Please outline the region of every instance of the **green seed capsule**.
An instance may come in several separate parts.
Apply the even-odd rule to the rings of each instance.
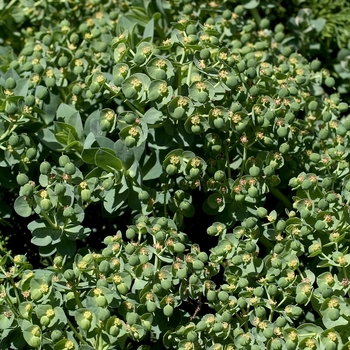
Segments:
[[[49,200],[51,199],[44,198],[46,199],[42,199],[40,203],[40,208],[41,206],[42,210],[46,211],[50,210],[50,209],[52,205],[51,201]]]
[[[10,115],[11,115],[15,114],[18,110],[18,108],[16,104],[12,102],[8,102],[5,107],[5,112]]]
[[[334,87],[335,83],[335,79],[332,77],[327,77],[325,80],[325,85],[331,88],[332,87]]]
[[[91,191],[88,189],[83,189],[81,192],[81,199],[85,202],[89,202],[91,198]]]
[[[339,103],[338,108],[339,112],[344,113],[342,112],[346,112],[349,108],[348,104],[344,102],[340,102],[342,103]]]
[[[218,294],[218,298],[221,302],[225,302],[228,301],[229,297],[229,294],[225,291],[220,291]]]
[[[155,302],[151,301],[146,301],[146,305],[147,311],[151,313],[155,312],[157,307]]]
[[[16,86],[16,82],[14,78],[12,77],[10,77],[6,79],[5,84],[5,88],[7,89],[11,89],[11,90],[15,88]]]
[[[215,301],[217,298],[216,292],[212,290],[209,290],[206,295],[208,301],[211,302]]]
[[[51,164],[46,161],[45,161],[40,164],[39,170],[41,174],[46,175],[50,174],[51,170]]]
[[[16,176],[16,180],[18,184],[18,185],[23,186],[29,182],[29,179],[27,175],[22,173],[21,173]]]
[[[185,109],[182,107],[179,107],[175,108],[175,109],[173,113],[173,118],[177,120],[181,119],[185,114]]]
[[[174,252],[179,253],[183,253],[185,250],[185,245],[183,243],[179,242],[177,242],[176,244],[175,242],[174,248]]]
[[[96,94],[100,89],[100,85],[96,82],[92,82],[89,88],[89,90],[90,90],[92,94]]]
[[[201,91],[197,93],[196,98],[197,96],[197,101],[201,103],[203,103],[207,102],[209,96],[207,92],[203,91]]]
[[[129,135],[125,138],[125,140],[124,141],[126,146],[129,148],[134,147],[136,144],[136,140],[133,136]]]
[[[308,108],[311,112],[312,111],[316,111],[318,107],[317,101],[311,101],[310,103],[309,101]]]
[[[133,239],[136,235],[136,233],[134,229],[132,228],[128,228],[126,231],[126,237],[129,239]]]
[[[79,327],[84,330],[89,330],[91,326],[91,321],[87,319],[82,319],[79,323]]]
[[[163,312],[166,317],[171,317],[173,314],[174,308],[170,305],[168,304],[164,307]]]
[[[64,172],[68,175],[73,175],[75,173],[76,169],[75,165],[73,163],[69,162],[67,162],[64,167]]]
[[[34,190],[33,186],[31,184],[27,183],[21,188],[21,192],[23,196],[27,197],[32,195]]]
[[[59,164],[62,168],[63,167],[69,162],[70,162],[70,160],[68,156],[66,155],[61,155],[59,158]]]
[[[340,315],[340,313],[338,309],[334,308],[330,308],[329,310],[328,308],[328,316],[330,320],[335,321],[339,319]]]
[[[42,343],[41,337],[37,336],[33,336],[28,340],[27,341],[30,347],[35,348],[39,348]]]
[[[101,307],[105,307],[107,305],[107,301],[105,297],[106,296],[100,295],[96,297],[95,300],[97,306]]]
[[[209,58],[210,58],[210,56],[211,54],[209,49],[205,48],[201,50],[200,53],[200,58],[205,60]]]

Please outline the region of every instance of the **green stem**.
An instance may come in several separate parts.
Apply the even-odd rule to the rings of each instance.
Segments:
[[[290,210],[294,209],[293,208],[292,204],[289,200],[281,191],[276,188],[272,187],[269,187],[269,189],[273,196],[282,202],[285,206],[287,208]]]
[[[13,0],[9,2],[3,10],[3,11],[8,10],[14,5],[16,5],[14,4],[18,1],[17,0]]]
[[[192,68],[193,66],[193,62],[192,61],[189,65],[187,77],[186,83],[189,87],[190,86],[191,76]]]
[[[88,344],[87,343],[83,338],[77,331],[73,325],[67,317],[67,321],[68,325],[71,329],[75,335],[80,341],[81,342],[84,344]]]
[[[12,312],[12,313],[16,315],[16,317],[20,317],[20,314],[16,311],[18,311],[18,307],[17,307],[13,304],[11,299],[7,294],[6,292],[5,298],[4,298],[6,303],[8,304]],[[13,285],[13,280],[11,279],[12,280],[11,282]]]
[[[230,166],[229,151],[229,146],[228,144],[225,148],[225,154],[226,162],[226,166],[227,170],[228,178],[231,178],[231,170]]]
[[[73,290],[73,293],[75,298],[76,304],[80,307],[78,308],[83,308],[83,306],[80,299],[79,294],[76,289],[75,287],[71,290]]]
[[[243,155],[242,164],[239,176],[239,178],[241,178],[243,174],[244,169],[247,156],[247,150],[245,146],[243,146]]]
[[[261,18],[259,13],[257,9],[258,8],[253,8],[255,9],[251,9],[250,11],[252,15],[258,26],[258,27],[260,26]]]
[[[117,96],[121,97],[122,98],[124,103],[133,111],[140,117],[143,117],[143,114],[128,101],[122,93],[121,90],[117,91],[115,91],[110,87],[108,83],[105,82],[104,85],[109,91],[109,92],[113,93]]]
[[[0,136],[0,141],[2,141],[4,139],[15,130],[18,126],[16,123],[15,125],[14,125],[4,133]]]
[[[48,214],[43,211],[42,210],[40,214],[42,215],[52,228],[56,229],[60,229],[60,225],[59,227],[56,222],[54,222],[49,218]]]

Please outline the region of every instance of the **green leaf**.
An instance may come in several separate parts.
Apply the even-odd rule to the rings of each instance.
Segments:
[[[60,238],[62,234],[62,230],[60,229],[56,229],[50,228],[44,227],[46,228],[38,228],[33,230],[32,233],[33,237],[31,240],[32,243],[38,246],[46,246],[50,244],[54,241],[56,241]]]
[[[143,119],[148,125],[154,125],[162,123],[163,119],[163,113],[152,107],[144,114]]]
[[[114,171],[120,171],[123,169],[123,165],[121,161],[115,156],[108,151],[110,150],[106,151],[107,150],[101,148],[96,152],[95,157],[95,164],[105,170],[109,172]]]
[[[72,142],[78,140],[78,136],[74,127],[68,124],[61,122],[55,122],[54,124],[55,136],[58,142],[62,143],[63,145],[67,145]]]
[[[249,10],[250,10],[254,9],[258,7],[260,3],[260,0],[242,0],[242,3],[243,7]]]
[[[143,39],[150,39],[151,43],[153,41],[154,31],[154,18],[152,18],[147,24],[144,29],[143,32]]]
[[[17,214],[23,217],[29,217],[32,213],[32,209],[31,205],[29,205],[27,200],[26,200],[24,196],[17,197],[14,204],[14,208]]]
[[[55,118],[57,109],[59,105],[60,101],[60,95],[57,87],[55,87],[50,90],[49,91],[42,104],[42,109],[44,113],[41,117],[42,117],[43,120],[47,125],[51,123]],[[36,90],[36,94],[38,93],[38,89],[40,88],[44,90],[47,88],[39,85]]]
[[[107,194],[104,199],[104,204],[103,202],[104,207],[108,213],[113,213],[117,210],[123,205],[127,198],[129,193],[129,191],[127,188],[123,188],[124,186],[120,184],[115,188],[111,189]]]
[[[14,314],[11,310],[11,309],[6,306],[0,306],[0,329],[3,330],[11,327],[12,324],[14,320]],[[5,313],[7,313],[11,316],[9,317],[7,317]]]

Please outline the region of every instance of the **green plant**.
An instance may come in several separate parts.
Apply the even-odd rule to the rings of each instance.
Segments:
[[[346,113],[348,106],[337,94],[328,95],[325,91],[333,83],[319,60],[310,62],[289,45],[290,37],[281,23],[269,29],[269,19],[260,17],[256,1],[240,4],[179,1],[167,3],[135,0],[118,6],[113,2],[92,2],[88,7],[69,2],[62,13],[50,21],[31,19],[38,29],[26,31],[24,45],[14,60],[2,64],[0,71],[0,164],[2,168],[1,195],[13,199],[13,212],[1,211],[2,218],[7,220],[15,215],[27,220],[33,249],[37,247],[44,265],[34,266],[23,252],[3,253],[0,262],[0,316],[1,348],[84,349],[259,349],[346,349],[350,344],[347,333],[349,318],[349,262],[348,245],[350,184],[348,148],[350,121]],[[77,5],[82,17],[76,23],[73,7]],[[96,241],[104,241],[101,249]]]

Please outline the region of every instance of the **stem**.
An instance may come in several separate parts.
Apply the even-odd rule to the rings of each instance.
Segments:
[[[76,304],[80,307],[78,308],[83,308],[83,306],[81,302],[79,297],[79,293],[77,291],[75,287],[73,289],[73,293],[75,298]]]
[[[290,210],[294,209],[293,208],[292,204],[289,200],[281,191],[276,188],[272,187],[269,186],[269,189],[273,196],[282,202],[285,206],[286,207]]]
[[[52,228],[56,229],[60,229],[60,226],[57,225],[57,223],[52,221],[47,214],[43,211],[41,211],[40,214],[42,215]]]
[[[225,147],[225,153],[226,163],[228,178],[231,178],[231,170],[230,166],[229,151],[229,146]]]
[[[261,18],[259,13],[257,9],[258,8],[253,8],[255,9],[251,9],[250,11],[252,15],[258,26],[258,27],[260,26]]]
[[[7,305],[8,303],[11,309],[11,312],[17,316],[15,317],[20,317],[22,318],[18,312],[17,313],[18,307],[15,307],[15,306],[12,302],[9,296],[6,295],[5,299],[7,303]]]
[[[68,318],[67,317],[67,321],[68,325],[71,329],[75,335],[83,344],[87,344],[87,343],[83,338],[77,331]]]
[[[116,96],[120,96],[123,100],[124,103],[133,111],[140,117],[143,117],[143,114],[129,102],[121,92],[121,90],[117,91],[113,90],[109,85],[109,84],[105,82],[104,85],[110,92],[115,94]]]
[[[0,141],[4,139],[15,130],[18,126],[16,123],[15,125],[14,125],[8,130],[0,136]]]
[[[245,146],[243,146],[243,155],[242,164],[239,176],[239,178],[241,178],[243,174],[245,164],[247,156],[247,150]]]
[[[17,0],[13,0],[9,2],[3,10],[3,11],[8,10],[17,2]]]
[[[193,65],[193,63],[192,61],[189,65],[187,77],[186,83],[189,87],[190,84],[191,78],[191,73]]]

